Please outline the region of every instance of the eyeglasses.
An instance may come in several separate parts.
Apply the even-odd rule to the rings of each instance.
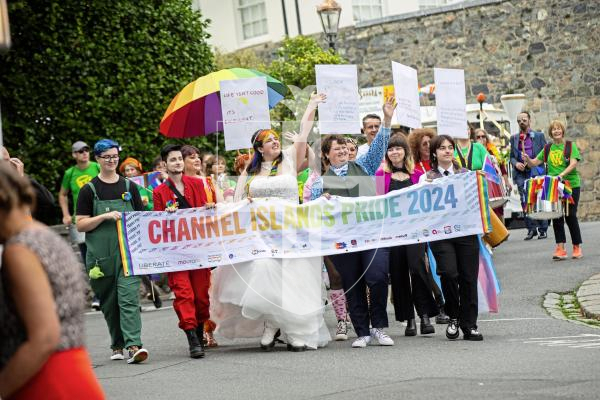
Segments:
[[[476,136],[476,139],[486,139],[486,136],[478,136],[480,135]]]
[[[97,157],[102,159],[106,162],[110,161],[115,160],[115,161],[119,159],[119,155],[107,155],[103,156],[97,156]]]
[[[84,153],[88,153],[89,151],[89,149],[87,148],[83,148],[85,149],[82,149],[74,152],[80,154]]]

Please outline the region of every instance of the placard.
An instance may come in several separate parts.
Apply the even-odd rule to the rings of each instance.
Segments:
[[[413,128],[421,128],[420,106],[417,70],[408,66],[392,61],[392,69],[395,92],[395,96],[397,104],[396,111],[396,116],[398,124]]]
[[[464,70],[460,69],[452,69],[434,68],[435,91],[436,103],[437,125],[437,133],[448,135],[455,138],[469,138],[468,132],[466,108],[466,96],[465,87]]]
[[[268,92],[266,79],[263,77],[250,78],[224,81],[220,81],[220,95],[226,151],[230,150],[247,149],[252,147],[251,138],[255,131],[262,129],[270,129],[271,125],[269,111]]]
[[[318,105],[319,117],[319,130],[321,134],[361,134],[361,128],[359,116],[359,103],[358,84],[357,65],[315,65],[316,76],[317,92],[327,94],[327,101]]]

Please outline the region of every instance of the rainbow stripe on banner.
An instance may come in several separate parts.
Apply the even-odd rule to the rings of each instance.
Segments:
[[[478,193],[482,224],[484,233],[488,233],[491,232],[491,221],[489,203],[488,194],[488,190],[486,177],[484,173],[478,172],[477,177]]]
[[[119,246],[120,251],[122,258],[123,271],[125,276],[129,276],[133,275],[132,262],[131,257],[131,253],[129,248],[128,243],[125,227],[126,219],[126,214],[122,213],[122,218],[116,222],[118,238]]]

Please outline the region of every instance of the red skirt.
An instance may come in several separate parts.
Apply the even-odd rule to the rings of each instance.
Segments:
[[[9,399],[34,399],[57,400],[75,399],[100,400],[105,399],[102,389],[91,367],[91,361],[86,350],[83,347],[64,351],[54,352],[37,374]]]

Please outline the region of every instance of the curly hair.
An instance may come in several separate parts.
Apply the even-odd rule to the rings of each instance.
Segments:
[[[415,164],[421,162],[421,157],[420,148],[422,141],[422,139],[426,136],[432,140],[436,136],[436,132],[432,129],[428,128],[420,128],[412,130],[408,137],[408,143],[410,147],[412,155],[413,160]]]

